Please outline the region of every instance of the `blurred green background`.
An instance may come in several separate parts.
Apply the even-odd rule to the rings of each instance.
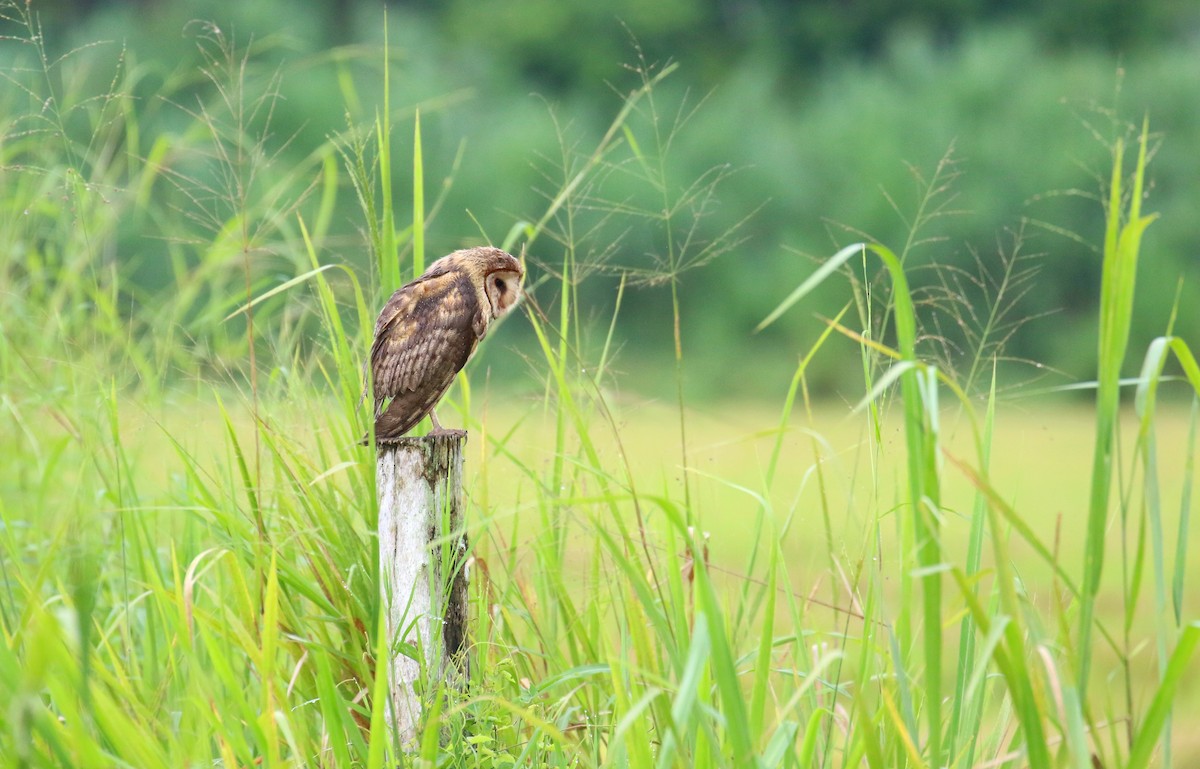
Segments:
[[[669,388],[673,350],[671,301],[662,256],[685,240],[703,268],[678,273],[690,395],[778,398],[797,359],[851,294],[829,289],[759,335],[752,329],[824,256],[866,234],[898,250],[913,239],[909,263],[924,304],[927,354],[952,366],[972,358],[972,324],[987,313],[1007,264],[1012,266],[1004,333],[1015,379],[1052,384],[1087,378],[1093,369],[1104,190],[1112,143],[1149,117],[1157,137],[1147,209],[1164,215],[1146,234],[1132,355],[1166,329],[1183,278],[1176,329],[1186,337],[1200,325],[1197,213],[1200,205],[1200,4],[1183,0],[929,0],[925,2],[736,0],[448,0],[387,4],[398,219],[411,209],[412,114],[421,110],[428,201],[446,195],[429,225],[426,250],[431,257],[470,241],[501,241],[517,221],[537,219],[569,170],[579,167],[645,69],[679,65],[655,91],[653,131],[660,133],[662,190],[643,183],[635,166],[617,163],[592,187],[575,223],[583,302],[600,335],[607,329],[622,273],[630,280],[615,333],[627,386],[652,394]],[[266,175],[300,168],[331,139],[373,121],[382,107],[384,5],[350,0],[39,1],[33,3],[50,60],[64,54],[93,61],[95,93],[104,93],[117,68],[135,80],[142,148],[154,138],[197,129],[187,113],[213,97],[196,75],[205,39],[216,31],[247,50],[248,87],[278,92],[263,139]],[[123,276],[118,307],[171,283],[184,215],[128,216],[100,249]],[[362,211],[345,181],[319,249],[322,261],[368,266]],[[827,393],[860,391],[857,354],[820,356],[808,376]],[[267,284],[294,278],[303,255],[272,254],[255,262]],[[544,271],[558,268],[564,249],[544,236],[528,255]],[[31,67],[29,41],[3,40],[3,67]],[[9,80],[0,84],[5,110],[29,110],[34,99]],[[505,330],[514,346],[529,329],[518,321]],[[668,225],[654,212],[682,198]],[[168,211],[195,207],[156,199]]]

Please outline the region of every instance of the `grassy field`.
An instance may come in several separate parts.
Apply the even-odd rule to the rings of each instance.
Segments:
[[[263,479],[248,486],[242,473],[254,474],[252,408],[235,390],[203,397],[177,394],[163,402],[121,398],[109,417],[89,420],[41,408],[11,407],[6,440],[23,448],[4,468],[5,618],[11,708],[4,743],[19,765],[85,764],[74,752],[94,738],[95,760],[175,763],[209,755],[244,766],[276,738],[280,765],[343,765],[329,741],[330,717],[302,692],[311,674],[317,699],[331,697],[370,734],[369,666],[358,671],[323,639],[331,626],[370,660],[371,580],[356,585],[360,603],[326,606],[309,594],[323,579],[308,550],[320,544],[344,577],[371,570],[372,456],[341,437],[339,404],[319,392],[260,406]],[[782,435],[774,483],[767,484],[780,413],[762,404],[711,404],[686,412],[689,473],[679,457],[678,414],[669,404],[631,400],[611,405],[612,422],[594,415],[585,422],[598,465],[579,455],[576,435],[556,449],[554,411],[532,397],[477,395],[471,411],[466,484],[475,557],[476,683],[460,702],[453,766],[561,759],[611,765],[629,760],[606,746],[621,734],[611,685],[586,679],[625,664],[642,694],[677,703],[683,692],[667,670],[643,669],[645,657],[672,653],[664,638],[642,639],[655,650],[622,650],[634,629],[624,625],[665,568],[678,572],[690,551],[667,512],[690,494],[690,522],[708,535],[705,561],[724,618],[739,690],[749,695],[756,670],[752,652],[771,626],[772,662],[760,724],[786,723],[797,691],[842,728],[853,728],[857,675],[836,665],[869,649],[888,657],[879,637],[905,611],[899,517],[905,470],[902,419],[885,419],[876,442],[867,417],[844,404],[820,403],[808,419],[793,415]],[[992,435],[991,480],[1068,573],[1081,570],[1095,409],[1085,403],[1035,401],[1001,405]],[[1119,747],[1124,707],[1144,714],[1158,685],[1154,611],[1145,597],[1129,596],[1129,550],[1138,537],[1112,520],[1096,619],[1118,642],[1096,650],[1093,675],[1106,683],[1092,692],[1101,734]],[[1075,609],[1045,561],[1006,526],[1004,552],[1029,616],[1069,622]],[[952,469],[944,473],[942,542],[944,562],[960,569],[969,558],[974,485]],[[985,754],[960,765],[1023,765],[1005,695],[994,691],[980,703]],[[1186,687],[1173,703],[1175,762],[1187,766],[1200,752],[1187,724],[1200,722],[1200,699]],[[1170,404],[1158,416],[1160,446],[1188,448],[1194,420],[1186,404]],[[1160,466],[1162,499],[1184,499],[1190,455],[1166,450]],[[281,612],[276,680],[261,678],[273,577]],[[73,615],[90,591],[95,650],[90,674],[71,662],[83,640]],[[962,597],[946,597],[944,676],[952,681],[962,653],[951,631],[962,619]],[[295,729],[294,719],[314,718],[309,746],[246,720],[272,706],[279,725]],[[949,409],[943,416],[946,454],[964,458],[972,451],[962,415]],[[811,748],[825,765],[845,765],[843,751],[833,731]],[[629,489],[645,499],[647,538],[618,542],[638,525]],[[675,597],[692,628],[700,611],[694,585]],[[89,701],[77,687],[90,679],[93,714],[62,708],[61,697]],[[1138,422],[1125,409],[1120,453],[1133,453]],[[350,667],[333,686],[338,695],[320,690],[321,670],[336,664]],[[550,498],[543,486],[566,455],[563,494]],[[681,663],[691,660],[698,642],[693,630],[677,640]],[[1038,627],[1045,654],[1063,653],[1052,627]],[[257,544],[251,489],[265,518],[266,542]],[[131,717],[122,733],[98,713],[107,707]],[[265,571],[261,553],[275,553],[283,573]],[[1181,616],[1195,616],[1196,595],[1185,592]],[[606,490],[596,467],[625,478]],[[824,493],[815,478],[818,457],[827,468]],[[622,572],[633,565],[658,571],[657,578]],[[648,715],[646,750],[660,748]],[[72,401],[107,398],[94,391],[73,393]],[[714,746],[713,765],[734,765]],[[194,646],[208,624],[207,652]],[[539,733],[559,736],[533,750]],[[330,488],[307,502],[305,488]],[[245,730],[241,751],[229,731]],[[806,686],[806,669],[824,674]],[[992,580],[985,554],[981,582]],[[216,711],[236,704],[233,720]]]
[[[362,447],[361,364],[380,299],[428,262],[423,235],[442,200],[426,202],[419,121],[413,121],[412,161],[393,159],[392,108],[317,149],[301,168],[272,169],[262,147],[272,97],[246,95],[238,56],[211,30],[211,100],[178,116],[188,127],[177,137],[138,138],[140,101],[120,81],[92,97],[46,57],[32,26],[27,43],[43,57],[11,76],[25,88],[0,118],[0,382],[0,767],[764,767],[1186,767],[1199,760],[1195,649],[1200,645],[1190,521],[1200,372],[1186,339],[1166,334],[1147,350],[1127,350],[1141,239],[1148,129],[1115,147],[1098,250],[1102,264],[1097,372],[1084,401],[997,397],[995,387],[966,396],[953,368],[935,366],[906,275],[907,249],[850,245],[816,265],[762,323],[799,310],[811,290],[833,275],[850,278],[847,308],[810,349],[779,351],[798,366],[771,404],[688,403],[680,274],[733,247],[736,232],[702,245],[680,235],[711,192],[704,177],[684,185],[663,176],[674,133],[654,90],[668,71],[645,72],[595,146],[567,154],[544,213],[491,240],[538,257],[521,315],[498,329],[441,412],[443,422],[468,426],[468,524],[474,547],[469,681],[461,688],[425,681],[429,710],[416,744],[399,745],[385,723],[387,662],[404,649],[382,630],[376,556],[374,460]],[[622,392],[611,330],[626,322],[620,307],[580,307],[578,282],[588,275],[595,176],[626,172],[664,197],[662,212],[601,211],[665,234],[656,282],[674,317],[673,400],[648,403]],[[331,200],[350,189],[361,204],[366,271],[330,255]],[[806,366],[817,354],[858,360],[863,378],[844,404],[812,402]],[[123,227],[157,233],[165,264],[147,266],[116,248]],[[974,371],[990,371],[1004,325],[982,327]],[[392,162],[412,180],[410,223],[398,224]],[[493,389],[488,365],[524,371]],[[161,289],[136,280],[150,266],[167,276]]]

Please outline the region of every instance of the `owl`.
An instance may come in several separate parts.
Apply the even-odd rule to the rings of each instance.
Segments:
[[[370,374],[373,383],[376,442],[393,442],[415,427],[427,414],[431,417],[435,433],[445,432],[433,410],[493,324],[500,319],[518,302],[524,270],[515,257],[497,248],[480,247],[456,251],[435,261],[420,277],[394,292],[377,319],[370,355]]]

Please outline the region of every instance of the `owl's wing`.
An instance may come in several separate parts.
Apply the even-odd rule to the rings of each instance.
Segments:
[[[481,309],[469,276],[456,272],[427,276],[398,290],[388,301],[378,320],[370,357],[375,400],[376,440],[395,439],[407,432],[431,411],[475,350],[485,325],[481,321]]]

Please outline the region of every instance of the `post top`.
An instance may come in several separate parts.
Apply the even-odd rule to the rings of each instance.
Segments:
[[[385,449],[394,449],[401,448],[418,449],[427,446],[460,445],[466,441],[468,434],[466,430],[450,429],[444,429],[440,431],[435,431],[423,436],[406,436],[375,441],[377,450],[381,452]]]

